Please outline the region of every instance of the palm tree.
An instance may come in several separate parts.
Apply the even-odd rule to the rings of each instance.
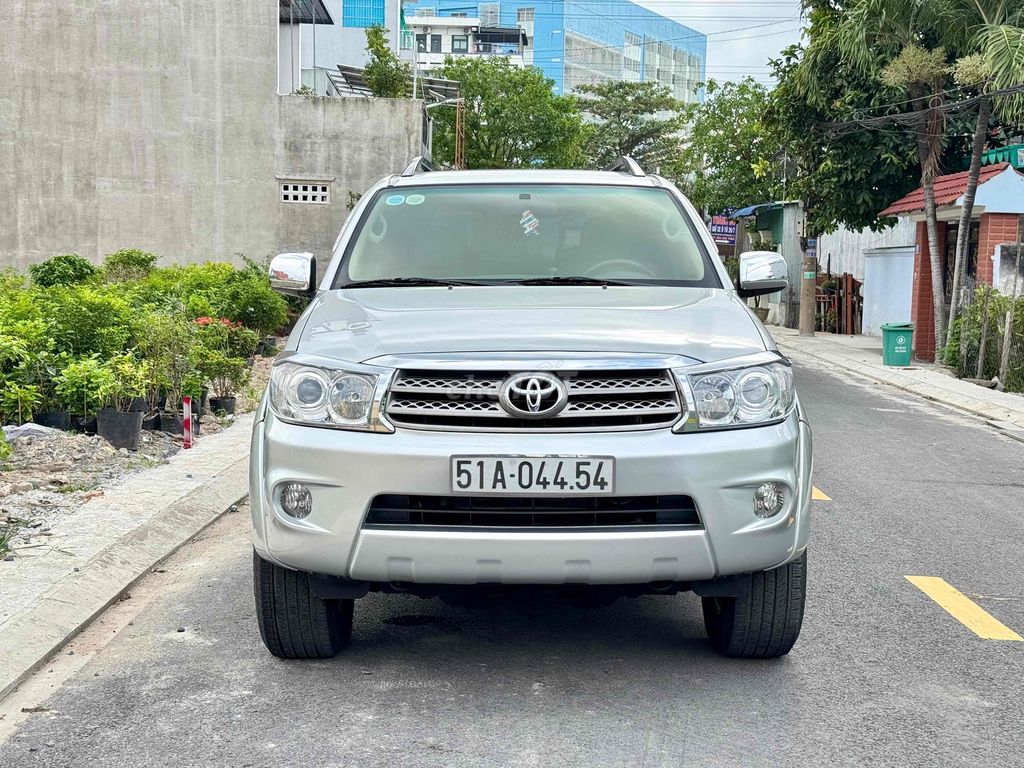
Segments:
[[[1007,123],[1024,123],[1024,94],[990,97],[989,92],[1024,83],[1024,3],[1001,0],[943,0],[945,7],[942,14],[948,19],[947,34],[950,41],[962,55],[955,67],[958,82],[979,87],[980,96],[967,183],[963,200],[957,240],[950,310],[946,343],[950,341],[954,322],[960,307],[960,297],[965,269],[970,225],[990,118],[993,108],[998,118]]]
[[[836,51],[857,70],[907,94],[906,108],[921,116],[915,122],[917,147],[925,205],[933,295],[933,312],[936,344],[945,339],[944,277],[939,249],[934,184],[945,139],[944,120],[941,108],[944,101],[950,72],[942,42],[947,23],[943,12],[949,11],[943,0],[851,0],[842,7],[839,23],[826,35],[810,41],[806,50],[803,74],[805,95],[813,100],[817,79],[831,74],[815,64]],[[822,12],[820,0],[805,0],[804,9]]]

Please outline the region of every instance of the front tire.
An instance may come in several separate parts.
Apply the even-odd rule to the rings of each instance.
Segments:
[[[740,587],[741,595],[728,597],[703,597],[702,602],[706,629],[712,645],[722,655],[738,658],[777,658],[788,653],[798,638],[802,623],[806,594],[806,551],[797,559],[777,569],[745,575]]]
[[[261,558],[253,552],[254,590],[257,618],[262,640],[272,655],[286,659],[318,659],[334,657],[348,642],[352,631],[354,599],[322,599],[313,595],[308,574],[283,568]]]

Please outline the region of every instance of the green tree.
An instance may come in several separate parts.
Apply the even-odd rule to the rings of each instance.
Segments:
[[[951,80],[950,55],[941,40],[946,27],[940,2],[913,0],[850,0],[837,9],[829,2],[810,0],[804,4],[815,13],[835,14],[833,23],[821,25],[816,34],[809,35],[804,57],[805,66],[800,69],[797,83],[803,96],[817,106],[824,108],[827,90],[822,84],[846,71],[875,80],[898,95],[902,102],[893,104],[916,115],[910,125],[917,152],[924,197],[932,282],[934,287],[933,318],[936,340],[945,339],[946,312],[943,287],[945,283],[939,246],[934,184],[947,139],[945,115],[942,109]]]
[[[465,100],[465,156],[467,169],[531,167],[570,168],[582,167],[586,162],[583,147],[588,131],[575,98],[553,94],[553,83],[537,68],[516,68],[503,57],[459,58],[448,57],[437,76],[459,82],[461,95]],[[453,165],[455,153],[455,107],[444,107],[434,110],[434,158],[442,164]]]
[[[981,161],[990,128],[990,115],[994,108],[998,119],[1011,124],[1024,125],[1024,95],[1018,94],[993,98],[989,92],[1024,83],[1024,4],[1002,0],[943,0],[946,21],[945,38],[960,56],[954,67],[953,75],[960,85],[973,86],[979,91],[979,95],[968,176],[958,232],[946,344],[952,339],[954,321],[960,309],[961,289],[966,262],[970,222],[981,169]]]
[[[703,104],[690,105],[684,114],[690,125],[689,137],[680,155],[680,167],[688,170],[691,175],[681,181],[695,205],[713,214],[722,213],[752,204],[778,199],[783,195],[785,154],[780,135],[765,119],[769,101],[769,90],[749,76],[738,83],[709,81],[705,84],[706,100]]]
[[[852,229],[881,229],[892,221],[878,219],[876,213],[917,186],[917,150],[907,134],[897,131],[873,131],[866,129],[839,132],[826,129],[829,124],[852,120],[857,114],[872,114],[899,98],[894,91],[880,86],[876,77],[844,64],[842,53],[836,48],[820,51],[812,61],[807,60],[806,46],[797,44],[782,51],[780,58],[771,62],[777,84],[770,97],[766,121],[778,132],[790,159],[787,196],[804,201],[808,232],[815,234],[829,233],[842,224]],[[812,11],[808,17],[807,35],[810,41],[831,33],[839,24],[840,14],[828,9]],[[819,85],[811,95],[803,87],[808,78],[803,70],[813,66],[831,74],[827,77],[812,77]]]
[[[681,150],[680,133],[685,126],[684,104],[674,98],[668,88],[657,83],[618,81],[602,84],[576,87],[576,93],[584,95],[580,100],[580,109],[599,119],[591,138],[587,142],[586,154],[590,165],[597,168],[605,167],[620,156],[632,156],[645,170],[665,169],[678,164]]]
[[[369,60],[365,68],[365,76],[368,87],[374,96],[386,98],[402,98],[407,96],[412,73],[410,65],[400,61],[395,53],[389,46],[387,40],[387,30],[382,25],[368,27],[365,32],[367,44],[366,49],[369,55]]]

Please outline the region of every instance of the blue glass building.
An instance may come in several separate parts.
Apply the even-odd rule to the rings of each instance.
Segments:
[[[478,17],[481,27],[520,28],[526,32],[528,44],[524,52],[525,64],[539,67],[554,81],[556,93],[570,93],[576,86],[615,80],[656,81],[669,87],[679,100],[698,101],[697,85],[704,80],[707,44],[705,35],[627,0],[504,0],[500,2],[468,2],[464,0],[421,0],[405,6],[405,14]],[[372,5],[375,0],[362,0],[362,4]],[[347,0],[343,6],[357,1]]]

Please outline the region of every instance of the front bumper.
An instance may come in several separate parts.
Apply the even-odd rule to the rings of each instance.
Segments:
[[[285,567],[370,582],[409,582],[431,584],[642,584],[651,582],[700,580],[776,567],[798,556],[807,545],[811,485],[811,432],[798,410],[778,425],[718,432],[675,434],[668,430],[558,434],[495,434],[400,430],[392,434],[341,431],[285,424],[266,409],[253,430],[250,477],[254,546],[260,555]],[[369,502],[378,494],[449,495],[449,457],[453,454],[567,454],[616,456],[616,495],[686,494],[695,499],[704,528],[540,530],[362,529]],[[308,484],[313,496],[313,512],[305,521],[291,518],[278,508],[274,489],[287,480]],[[783,511],[766,521],[752,514],[753,489],[767,480],[783,485],[786,501]]]

